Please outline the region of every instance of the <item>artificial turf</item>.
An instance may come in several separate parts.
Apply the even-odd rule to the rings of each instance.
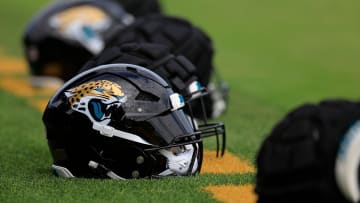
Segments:
[[[254,174],[212,175],[204,175],[195,177],[181,178],[169,178],[158,180],[136,180],[122,181],[106,180],[74,179],[72,180],[54,177],[51,172],[50,168],[52,161],[48,149],[41,120],[41,113],[31,107],[22,99],[13,96],[0,90],[0,106],[3,107],[0,117],[1,126],[0,131],[0,202],[104,202],[209,202],[214,201],[209,193],[205,192],[203,188],[209,185],[217,185],[230,184],[234,185],[249,183],[253,182]]]

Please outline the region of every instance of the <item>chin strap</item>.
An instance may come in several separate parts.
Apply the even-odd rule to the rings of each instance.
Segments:
[[[335,164],[335,177],[340,190],[346,198],[352,202],[360,202],[360,196],[359,180],[358,173],[359,175],[360,154],[360,121],[357,121],[350,129],[346,134],[340,144],[340,148],[339,148]]]
[[[93,126],[92,128],[97,131],[99,131],[100,134],[107,137],[116,137],[138,143],[146,145],[151,145],[151,144],[139,136],[134,134],[123,131],[118,130],[113,127],[99,123],[95,122],[93,122]]]
[[[92,169],[98,172],[99,173],[104,175],[112,179],[117,180],[128,180],[119,176],[115,173],[109,169],[105,167],[105,166],[94,161],[89,161],[88,166]]]
[[[128,180],[119,176],[115,173],[104,166],[94,161],[89,161],[88,165],[91,169],[95,171],[99,174],[105,177],[107,177],[116,180]],[[52,165],[52,169],[54,174],[59,177],[68,178],[75,178],[75,177],[67,168],[55,165]]]

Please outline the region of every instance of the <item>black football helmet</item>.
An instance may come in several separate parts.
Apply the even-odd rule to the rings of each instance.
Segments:
[[[110,38],[107,44],[107,47],[119,46],[125,43],[153,43],[162,44],[168,46],[172,54],[184,56],[195,65],[196,69],[195,73],[198,77],[199,82],[204,86],[208,87],[209,93],[204,99],[207,115],[212,118],[218,117],[224,113],[227,107],[228,97],[228,86],[222,79],[217,71],[213,68],[213,57],[214,51],[211,39],[206,33],[186,20],[178,17],[172,17],[159,14],[154,14],[141,18],[137,18],[133,24],[125,29],[115,32],[112,38]],[[193,109],[200,109],[200,104],[198,104]],[[196,116],[200,114],[200,112],[195,111]],[[212,78],[214,82],[210,82]]]
[[[117,0],[124,8],[125,10],[135,16],[135,17],[144,16],[155,13],[161,13],[161,6],[159,0]]]
[[[98,66],[107,64],[126,63],[138,65],[153,71],[163,78],[171,87],[174,91],[183,95],[186,103],[184,110],[191,117],[201,119],[202,123],[199,128],[206,131],[217,129],[219,131],[225,131],[225,127],[223,123],[208,123],[204,98],[208,93],[206,89],[199,83],[195,66],[186,58],[184,56],[172,54],[168,46],[162,44],[146,43],[129,43],[116,46],[110,48],[106,48],[103,52],[86,63],[80,71],[81,72],[91,69]],[[225,147],[225,134],[223,134],[221,155],[223,155]],[[217,150],[219,153],[220,140],[217,138]],[[194,110],[192,103],[200,104],[196,107],[199,109]]]
[[[24,49],[26,58],[29,64],[32,77],[32,85],[39,86],[47,85],[51,78],[58,78],[65,81],[74,76],[83,64],[92,57],[102,51],[105,46],[106,41],[115,30],[121,29],[134,21],[133,17],[124,10],[119,3],[111,0],[104,1],[92,0],[71,0],[67,1],[58,1],[49,5],[42,10],[33,18],[26,28],[23,38]]]
[[[180,94],[175,93],[161,77],[151,71],[136,65],[124,64],[112,64],[93,68],[79,74],[64,84],[50,100],[43,116],[49,146],[54,162],[52,168],[57,176],[67,177],[105,178],[120,179],[193,175],[200,171],[202,163],[202,137],[209,136],[209,133],[203,133],[198,130],[194,122],[183,112],[182,108],[185,104],[184,99]]]
[[[256,192],[259,196],[258,203],[276,202],[280,203],[291,202],[335,202],[339,203],[354,202],[360,202],[359,168],[360,164],[360,103],[344,100],[327,100],[316,104],[306,104],[299,107],[292,111],[282,120],[276,125],[270,134],[263,143],[259,151],[257,158],[257,169]]]
[[[132,64],[144,67],[154,72],[164,79],[171,87],[174,91],[179,93],[186,97],[190,97],[193,93],[201,88],[196,72],[195,66],[186,58],[184,56],[172,54],[168,46],[162,44],[148,43],[127,43],[119,45],[115,45],[106,49],[98,55],[90,60],[83,66],[79,72],[82,72],[101,65],[110,64],[125,63]]]

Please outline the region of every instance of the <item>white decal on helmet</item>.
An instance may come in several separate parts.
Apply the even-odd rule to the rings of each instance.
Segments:
[[[170,100],[172,108],[171,110],[174,111],[179,109],[185,106],[185,101],[182,95],[178,94],[179,93],[175,93],[170,95]]]

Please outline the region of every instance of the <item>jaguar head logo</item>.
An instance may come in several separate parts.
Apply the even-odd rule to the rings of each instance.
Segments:
[[[105,31],[111,26],[111,20],[107,14],[102,10],[94,6],[88,5],[80,5],[59,12],[54,15],[49,19],[49,23],[50,27],[54,29],[58,34],[68,39],[75,40],[82,44],[87,49],[94,54],[98,54],[104,47],[104,42],[101,35]]]
[[[126,101],[126,97],[124,93],[121,89],[121,86],[116,83],[106,80],[99,80],[86,83],[79,86],[71,89],[65,92],[72,109],[81,113],[85,114],[91,121],[103,124],[107,124],[110,122],[111,114],[113,108],[117,108]]]

